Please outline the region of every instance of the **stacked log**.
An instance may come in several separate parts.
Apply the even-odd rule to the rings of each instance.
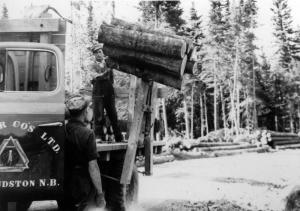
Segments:
[[[115,68],[127,73],[132,74],[147,80],[151,80],[179,89],[181,88],[182,76],[186,73],[192,74],[195,67],[195,62],[189,61],[190,59],[191,51],[193,47],[190,39],[167,33],[156,30],[149,29],[137,24],[130,23],[117,19],[113,19],[110,25],[106,24],[102,24],[98,35],[98,41],[104,44],[103,49],[104,54],[109,57],[108,67]]]
[[[262,134],[261,138],[261,142],[264,141],[266,141],[271,147],[276,148],[277,146],[290,145],[300,144],[300,138],[297,134],[291,133],[281,132],[267,131],[263,131]]]

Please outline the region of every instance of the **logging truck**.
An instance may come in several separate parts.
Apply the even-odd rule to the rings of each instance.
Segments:
[[[53,44],[26,42],[0,42],[0,210],[27,210],[32,201],[43,200],[61,200],[63,196],[64,162],[65,116],[64,56],[60,48]],[[129,136],[126,143],[97,143],[97,149],[100,155],[101,162],[107,162],[122,150],[125,156],[122,174],[119,182],[126,186],[128,200],[134,200],[137,195],[137,171],[135,167],[135,160],[138,148],[143,147],[145,158],[145,174],[151,175],[153,162],[153,144],[150,133],[154,118],[151,109],[155,101],[157,88],[153,82],[158,82],[176,88],[180,88],[183,73],[188,72],[188,67],[195,64],[187,64],[187,58],[189,46],[182,39],[169,37],[165,38],[161,35],[154,34],[149,31],[140,31],[138,35],[133,34],[132,29],[123,26],[133,26],[123,23],[122,27],[115,27],[103,25],[99,33],[99,42],[104,43],[103,51],[111,60],[110,64],[118,65],[119,70],[139,77],[134,96],[135,100],[132,118],[129,123]],[[39,41],[49,41],[49,30],[60,30],[60,22],[54,25],[45,24],[47,20],[43,19],[36,25],[38,29],[29,25],[27,29],[40,34]],[[160,42],[155,36],[162,36],[162,45],[169,46],[175,41],[177,47],[169,47],[168,51],[159,55],[162,49],[158,50],[152,46]],[[5,35],[12,33],[24,33],[25,28],[10,30],[10,32],[4,31]],[[124,46],[124,42],[119,42],[117,38],[122,39],[126,37],[128,44],[135,42],[135,46]],[[116,39],[108,38],[115,35]],[[141,145],[138,144],[141,139],[143,140]]]

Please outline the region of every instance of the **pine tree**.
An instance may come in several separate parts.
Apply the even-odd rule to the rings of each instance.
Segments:
[[[9,15],[8,17],[8,10],[6,4],[3,4],[2,7],[2,15],[1,19],[8,19]]]
[[[151,26],[155,26],[155,21],[157,21],[159,26],[160,26],[165,23],[167,23],[168,28],[169,27],[176,32],[180,29],[180,28],[185,22],[181,17],[183,13],[182,7],[181,9],[180,6],[180,1],[141,1],[140,0],[138,9],[143,12],[142,13],[142,22],[143,22]],[[165,27],[165,25],[162,26]]]
[[[87,31],[89,42],[92,44],[94,44],[95,40],[95,36],[96,32],[94,18],[94,9],[92,1],[89,1],[87,9],[88,14],[87,23]]]
[[[212,42],[211,42],[213,45],[218,46],[224,42],[224,36],[223,32],[224,22],[222,10],[222,2],[219,0],[211,0],[211,9],[209,15],[209,33],[212,37]]]
[[[283,116],[289,116],[290,131],[294,133],[294,128],[295,104],[297,98],[299,98],[299,94],[297,91],[298,87],[297,83],[295,79],[299,76],[299,73],[295,70],[297,66],[297,61],[300,61],[299,53],[300,51],[299,45],[299,41],[297,38],[297,32],[293,29],[292,24],[291,10],[288,5],[288,0],[275,0],[273,3],[273,8],[271,9],[274,13],[273,17],[274,33],[278,45],[276,54],[278,55],[278,65],[276,69],[275,88],[275,94],[277,107],[275,115],[276,120],[276,128],[280,130],[280,129],[284,128],[284,120]]]
[[[211,0],[211,6],[209,14],[208,37],[205,48],[207,51],[204,60],[208,62],[204,62],[204,69],[210,72],[211,76],[211,81],[210,83],[213,88],[213,98],[214,116],[213,114],[214,120],[214,128],[216,131],[219,127],[219,95],[220,81],[222,81],[222,77],[223,75],[221,71],[221,67],[223,66],[223,57],[225,38],[223,8],[222,2],[219,0]]]
[[[257,11],[258,9],[256,0],[246,0],[241,6],[241,16],[240,20],[242,20],[240,24],[241,24],[241,37],[240,41],[241,63],[240,65],[241,69],[241,77],[240,79],[242,83],[244,88],[242,91],[244,96],[242,99],[244,106],[243,111],[244,123],[247,128],[252,128],[252,125],[256,126],[256,115],[255,92],[255,71],[257,64],[257,60],[255,55],[255,51],[257,48],[254,43],[255,37],[254,30],[257,25],[256,17],[257,19]],[[251,104],[248,102],[254,102]]]
[[[204,57],[205,53],[202,48],[203,48],[204,38],[205,40],[204,30],[202,24],[202,16],[197,13],[194,2],[192,4],[190,11],[190,15],[188,25],[187,27],[183,28],[185,34],[193,40],[194,46],[193,59],[197,61],[197,69],[193,71],[195,75],[200,81],[201,79],[202,65],[202,61]],[[196,83],[194,82],[188,86],[190,86],[191,100],[191,108],[192,106],[191,113],[191,137],[194,137],[194,133],[197,136],[203,135],[204,127],[205,127],[203,117],[203,112],[204,108],[200,106],[200,103],[198,105],[193,102],[202,102],[203,100],[204,90],[205,90],[202,82]],[[193,130],[195,125],[198,130],[197,134],[197,130]],[[200,129],[202,132],[200,135]]]
[[[192,6],[190,10],[190,16],[189,21],[190,19],[190,26],[185,30],[189,32],[189,36],[193,39],[194,43],[195,44],[200,47],[197,47],[197,51],[199,51],[201,47],[202,43],[201,41],[205,38],[204,31],[202,24],[203,24],[202,17],[202,16],[197,14],[197,9],[196,11],[194,2],[192,2]]]
[[[165,17],[165,20],[170,26],[172,28],[176,31],[178,31],[179,30],[181,26],[185,24],[185,22],[181,17],[183,13],[183,9],[180,6],[180,1],[164,1],[163,5],[162,6],[162,11]]]
[[[273,33],[277,40],[278,45],[278,49],[277,53],[279,56],[279,64],[282,69],[286,71],[290,72],[293,65],[293,60],[300,60],[298,53],[300,52],[300,48],[297,44],[297,40],[295,37],[295,32],[292,27],[292,23],[291,10],[288,6],[288,0],[275,0],[273,3],[273,8],[271,9],[274,14],[273,19],[273,23],[275,31]]]

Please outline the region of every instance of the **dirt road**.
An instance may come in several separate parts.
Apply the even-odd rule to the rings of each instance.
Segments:
[[[224,210],[228,211],[255,210],[271,210],[275,211],[282,210],[284,205],[284,199],[294,185],[300,185],[300,150],[288,150],[279,152],[258,154],[256,153],[226,157],[181,161],[177,161],[155,166],[153,176],[149,177],[141,175],[140,180],[139,204],[131,208],[132,211],[140,211],[177,210],[181,211],[188,210]],[[44,210],[45,206],[40,203],[35,203],[30,210]]]

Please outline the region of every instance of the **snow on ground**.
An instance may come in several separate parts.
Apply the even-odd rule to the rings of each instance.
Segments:
[[[272,153],[254,153],[225,157],[193,160],[177,161],[154,166],[154,173],[151,177],[140,175],[140,180],[139,203],[131,208],[130,211],[140,211],[177,210],[181,211],[186,210],[214,210],[249,210],[278,211],[283,209],[285,203],[284,199],[293,187],[300,184],[300,150],[288,150]],[[35,202],[30,210],[45,210],[47,203]],[[53,203],[48,202],[48,207],[53,207]],[[141,167],[140,171],[144,170]]]

